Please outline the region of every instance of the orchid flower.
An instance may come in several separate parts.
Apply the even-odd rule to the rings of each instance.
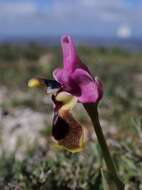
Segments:
[[[77,98],[69,93],[63,90],[61,86],[57,81],[40,78],[34,78],[30,80],[29,79],[28,86],[31,87],[42,87],[46,90],[46,94],[51,96],[54,108],[54,112],[52,126],[52,138],[54,142],[54,147],[59,148],[63,148],[73,153],[81,151],[84,147],[85,144],[84,139],[84,131],[82,127],[79,122],[75,120],[70,111],[75,106],[77,102]]]
[[[63,68],[58,68],[53,71],[53,76],[55,80],[51,80],[39,78],[35,78],[30,80],[28,84],[29,87],[42,87],[46,90],[46,94],[51,96],[54,107],[54,111],[52,132],[52,136],[54,141],[58,147],[63,148],[71,152],[78,152],[83,150],[85,143],[84,132],[83,128],[78,121],[75,120],[71,113],[71,111],[77,103],[82,103],[87,112],[91,119],[100,145],[107,168],[111,175],[114,179],[116,185],[115,189],[120,190],[124,190],[124,185],[119,179],[112,159],[105,140],[100,124],[97,109],[98,103],[101,99],[103,94],[102,84],[98,78],[93,76],[88,69],[82,62],[78,56],[74,43],[72,39],[69,35],[64,35],[61,39],[61,43],[63,54]]]
[[[63,54],[63,61],[64,65],[62,69],[58,68],[53,71],[53,76],[55,80],[50,80],[46,79],[38,78],[31,79],[28,83],[29,87],[45,87],[46,93],[52,95],[52,99],[54,106],[53,126],[52,131],[52,135],[54,140],[59,147],[63,147],[68,150],[72,152],[78,152],[82,150],[85,144],[84,136],[84,132],[83,128],[78,121],[75,120],[70,111],[76,104],[77,102],[84,103],[97,103],[101,99],[102,95],[102,85],[100,81],[92,76],[89,71],[87,67],[82,63],[77,54],[73,41],[69,35],[64,35],[61,39],[61,43]]]

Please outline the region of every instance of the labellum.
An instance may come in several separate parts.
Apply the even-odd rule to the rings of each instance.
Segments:
[[[52,135],[55,141],[59,146],[61,149],[61,147],[71,152],[77,152],[81,151],[84,147],[85,144],[84,139],[84,132],[82,126],[77,122],[69,111],[70,110],[64,108],[68,108],[70,107],[65,105],[68,104],[72,107],[72,106],[71,102],[67,102],[66,100],[66,104],[62,102],[57,101],[58,97],[58,94],[56,97],[52,98],[54,101],[54,111],[53,124]],[[60,99],[62,94],[65,99],[65,94],[62,92],[59,93]],[[71,98],[66,97],[67,99],[71,101]],[[72,101],[74,101],[73,99]]]

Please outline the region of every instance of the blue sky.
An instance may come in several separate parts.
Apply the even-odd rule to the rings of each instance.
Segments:
[[[0,0],[0,37],[13,36],[37,36],[56,35],[60,35],[64,33],[69,33],[73,35],[88,36],[115,37],[127,38],[128,37],[142,37],[142,0]]]

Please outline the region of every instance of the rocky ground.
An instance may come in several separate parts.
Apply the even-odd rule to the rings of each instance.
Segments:
[[[6,150],[4,151],[11,152],[16,151],[16,155],[19,160],[24,153],[24,151],[25,151],[31,147],[35,146],[36,144],[41,145],[44,143],[44,139],[42,137],[40,132],[51,122],[51,114],[47,113],[39,112],[29,107],[21,106],[11,106],[9,102],[13,101],[13,96],[15,100],[15,98],[19,98],[19,100],[26,97],[25,93],[20,92],[16,92],[12,93],[5,87],[1,87],[0,90],[0,102],[3,106],[0,107],[0,149],[1,151]]]

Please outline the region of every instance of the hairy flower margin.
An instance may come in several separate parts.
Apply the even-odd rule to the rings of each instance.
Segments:
[[[64,35],[61,39],[61,43],[63,54],[63,68],[58,68],[53,71],[53,76],[55,80],[51,80],[39,78],[36,78],[29,80],[28,85],[30,87],[41,87],[45,88],[48,95],[51,95],[54,107],[53,125],[52,130],[52,135],[54,140],[56,144],[56,147],[63,148],[71,152],[77,152],[81,151],[84,147],[85,143],[84,132],[83,128],[78,121],[75,120],[71,113],[71,109],[75,106],[77,102],[87,104],[93,103],[97,104],[102,97],[103,93],[102,87],[102,83],[98,79],[97,77],[93,77],[87,67],[82,63],[77,54],[76,49],[74,43],[72,39],[69,35]]]

